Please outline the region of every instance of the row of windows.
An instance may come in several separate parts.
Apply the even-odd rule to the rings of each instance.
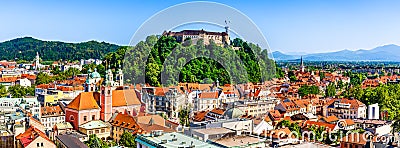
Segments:
[[[72,121],[74,121],[74,116],[72,114],[69,119]],[[92,120],[96,120],[95,115],[92,115]],[[84,116],[84,121],[87,121],[87,116]]]
[[[98,129],[96,130],[94,130],[95,135],[96,134],[99,134],[100,132],[100,130]],[[91,130],[87,132],[89,133],[87,134],[92,135],[93,134],[93,130]],[[105,133],[105,129],[101,129],[101,133]]]
[[[42,141],[41,143],[37,143],[37,147],[44,147],[44,145]]]
[[[111,90],[109,90],[108,89],[107,94],[111,94]],[[100,93],[104,94],[105,92],[105,90],[101,90],[103,91]]]
[[[92,115],[92,120],[95,120],[95,115]],[[87,116],[84,116],[84,121],[87,121]]]
[[[187,38],[198,38],[198,36],[184,36],[185,40]]]
[[[207,108],[211,109],[216,108],[216,105],[213,105],[211,106],[211,105],[207,105]],[[203,105],[201,106],[202,109],[204,109],[205,106]],[[212,107],[212,108],[211,108]]]
[[[8,107],[11,106],[15,106],[11,103],[3,103],[1,104],[0,105],[1,106]]]
[[[65,117],[62,116],[58,117],[46,118],[42,119],[42,123],[43,122],[49,121],[48,122],[52,121],[56,121],[61,120],[62,121],[65,119],[63,118]]]

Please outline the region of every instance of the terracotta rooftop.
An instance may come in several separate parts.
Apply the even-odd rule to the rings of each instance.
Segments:
[[[162,117],[159,115],[145,115],[143,116],[135,116],[134,118],[137,123],[139,123],[146,124],[150,122],[150,120],[154,120],[152,122],[155,124],[163,126],[165,126],[165,122],[166,120]]]
[[[141,103],[137,95],[135,90],[130,89],[128,90],[113,90],[112,93],[112,106],[115,107],[122,106],[137,105],[141,105]]]
[[[220,115],[223,115],[225,111],[225,109],[217,108],[215,108],[209,112]]]
[[[110,124],[114,127],[119,127],[121,128],[133,130],[132,134],[137,134],[135,133],[142,134],[144,132],[143,129],[141,129],[139,125],[135,120],[133,116],[127,114],[123,114],[119,113],[110,121]]]
[[[139,126],[142,130],[143,128],[144,133],[150,133],[151,131],[158,130],[162,130],[164,132],[174,132],[176,131],[172,129],[167,127],[155,124],[147,123],[148,124],[139,123]]]
[[[100,93],[96,92],[81,92],[78,96],[69,103],[67,107],[68,108],[76,110],[83,110],[94,109],[98,109],[100,108],[96,101],[100,96]]]
[[[202,98],[206,99],[213,98],[218,98],[218,92],[202,92],[199,96],[201,97],[198,97],[204,99]]]
[[[206,114],[210,111],[199,111],[201,112],[196,112],[193,118],[192,117],[193,121],[200,122],[205,120],[205,118]]]
[[[332,115],[331,116],[325,117],[323,117],[323,120],[326,122],[331,123],[329,122],[334,122],[339,120],[336,116]]]
[[[18,141],[19,139],[21,143],[24,147],[27,147],[30,143],[36,139],[36,138],[41,137],[47,140],[52,143],[53,143],[46,135],[46,134],[34,127],[30,127],[30,128],[25,131],[25,132],[20,134],[15,137]]]
[[[347,126],[350,126],[355,124],[355,122],[351,119],[346,119],[343,121],[345,121]]]
[[[14,82],[19,78],[15,77],[7,77],[3,78],[0,78],[0,82]]]
[[[41,107],[41,115],[44,116],[55,116],[64,115],[64,113],[61,108],[60,106],[44,106],[46,107]]]

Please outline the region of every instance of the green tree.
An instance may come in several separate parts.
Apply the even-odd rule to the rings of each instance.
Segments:
[[[283,78],[285,75],[284,70],[283,72],[282,68],[281,68],[277,66],[276,67],[276,78]]]
[[[191,38],[186,38],[183,43],[182,45],[184,46],[188,46],[192,45],[192,41]]]
[[[19,85],[13,85],[15,86],[10,86],[8,89],[9,92],[13,98],[20,98],[27,95],[26,89],[23,87]]]
[[[273,60],[269,59],[267,50],[263,50],[255,44],[245,42],[240,39],[234,39],[235,46],[240,46],[240,50],[234,50],[228,46],[223,47],[210,40],[209,44],[205,45],[203,40],[199,39],[196,45],[187,44],[183,45],[176,42],[175,38],[171,37],[162,36],[158,39],[153,36],[148,36],[145,41],[142,41],[132,48],[128,48],[125,55],[116,52],[108,54],[104,59],[114,66],[117,58],[124,57],[126,70],[124,69],[126,79],[134,83],[147,83],[153,86],[170,85],[175,85],[179,82],[200,82],[206,79],[216,80],[218,78],[220,84],[254,82],[262,82],[275,77],[275,64]],[[165,78],[162,83],[161,75]]]
[[[7,91],[6,87],[0,84],[0,97],[6,97],[8,95],[8,91]]]
[[[369,88],[362,89],[360,85],[354,86],[349,89],[347,94],[345,96],[350,98],[351,97],[357,99],[367,105],[378,103],[380,108],[380,112],[387,112],[389,116],[381,117],[387,120],[391,120],[396,119],[396,117],[400,116],[400,84],[387,84],[385,85],[381,85],[375,88],[367,87]]]
[[[400,117],[396,117],[398,118],[394,120],[392,126],[391,124],[392,130],[392,132],[393,134],[397,132],[400,132]]]
[[[293,82],[297,81],[297,79],[293,71],[289,71],[288,74],[288,76],[291,82]]]
[[[363,74],[359,73],[353,74],[355,73],[351,73],[349,74],[350,78],[350,84],[355,85],[360,85],[366,78],[367,77]]]
[[[183,107],[179,112],[178,116],[180,124],[184,126],[187,126],[188,127],[190,123],[189,120],[190,109],[187,107]]]
[[[283,120],[279,122],[276,126],[276,128],[289,127],[290,123],[290,121],[288,120]]]
[[[293,133],[298,135],[295,135],[299,138],[301,135],[301,128],[298,124],[293,122],[292,124],[289,120],[283,120],[279,122],[275,127],[276,128],[281,128],[285,127],[289,128],[290,131],[295,132]]]
[[[336,88],[334,84],[332,83],[331,83],[327,86],[325,94],[326,97],[332,97],[336,95]]]
[[[99,138],[95,135],[93,134],[94,135],[90,135],[88,141],[83,142],[90,148],[107,148],[108,146]]]
[[[304,86],[301,86],[298,90],[299,95],[303,97],[304,96],[306,96],[310,94],[319,94],[320,92],[319,87],[314,85],[310,86],[306,85],[302,85]]]
[[[325,78],[325,72],[319,72],[319,75],[321,80]]]
[[[130,133],[126,132],[124,132],[121,136],[119,143],[120,145],[131,148],[136,147],[135,141],[135,137]]]
[[[36,85],[43,84],[47,84],[53,81],[53,79],[46,73],[41,72],[37,75],[36,80]]]

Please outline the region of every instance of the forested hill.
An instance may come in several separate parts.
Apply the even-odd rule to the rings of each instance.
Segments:
[[[120,46],[103,42],[92,41],[77,43],[68,43],[57,41],[44,41],[40,40],[30,37],[26,37],[22,38],[19,38],[8,41],[2,42],[0,44],[0,60],[12,60],[16,58],[19,60],[25,60],[30,61],[34,59],[37,51],[40,54],[40,58],[45,61],[51,61],[63,59],[72,60],[76,60],[94,58],[103,58],[107,53],[112,52],[117,50]]]

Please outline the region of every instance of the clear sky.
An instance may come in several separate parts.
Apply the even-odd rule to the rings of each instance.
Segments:
[[[380,1],[360,0],[312,0],[290,1],[283,0],[265,1],[254,1],[223,0],[214,2],[222,3],[238,9],[253,20],[265,36],[272,51],[295,52],[305,52],[309,53],[335,51],[346,49],[369,49],[387,44],[395,44],[400,45],[400,1],[396,0],[390,1],[384,0]],[[0,2],[0,41],[4,41],[19,37],[28,36],[46,40],[58,40],[70,42],[78,42],[92,40],[104,41],[126,46],[135,32],[142,23],[157,12],[166,8],[186,1],[182,0],[172,1],[159,0],[133,1],[80,1],[76,0],[64,1],[51,1],[5,0]]]

